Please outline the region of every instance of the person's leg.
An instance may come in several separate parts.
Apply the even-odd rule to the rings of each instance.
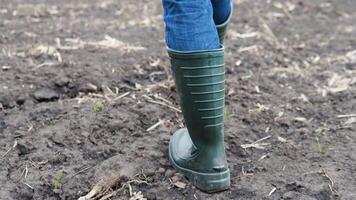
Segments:
[[[179,51],[191,51],[212,49],[216,49],[220,47],[220,44],[216,28],[212,16],[213,14],[210,0],[163,0],[166,42],[168,47],[171,49]]]
[[[221,44],[223,44],[227,29],[229,22],[232,16],[233,7],[233,3],[232,0],[211,0],[212,5],[213,9],[213,18],[215,23],[219,38]]]
[[[202,190],[208,192],[215,192],[224,190],[230,187],[230,173],[227,162],[224,145],[224,125],[225,83],[224,50],[220,44],[216,26],[213,19],[212,8],[210,0],[163,0],[165,13],[166,35],[166,40],[176,86],[180,101],[183,114],[187,128],[177,130],[171,138],[169,145],[169,158],[172,165],[175,169],[189,178],[193,185]]]
[[[231,12],[231,0],[211,0],[212,5],[213,9],[213,18],[216,25],[218,25],[222,24],[227,21],[229,17]]]

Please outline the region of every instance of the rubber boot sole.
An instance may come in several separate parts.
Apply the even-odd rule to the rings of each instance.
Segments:
[[[186,176],[191,182],[191,183],[199,189],[205,192],[209,193],[213,193],[222,191],[226,190],[230,188],[230,172],[228,168],[226,171],[215,173],[203,173],[195,171],[179,166],[174,160],[172,155],[171,144],[170,142],[169,147],[169,159],[173,167],[179,172]]]

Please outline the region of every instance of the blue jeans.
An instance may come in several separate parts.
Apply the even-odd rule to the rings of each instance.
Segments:
[[[230,14],[231,10],[231,0],[163,0],[166,44],[167,44],[168,48],[179,51],[190,51],[216,49],[221,46],[219,40],[216,25],[224,23]]]

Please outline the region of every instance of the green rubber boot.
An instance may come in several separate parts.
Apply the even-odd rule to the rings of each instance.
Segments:
[[[223,23],[219,25],[216,25],[216,27],[217,29],[220,42],[221,45],[222,43],[223,45],[224,41],[226,34],[228,26],[229,23],[232,17],[233,13],[233,1],[231,1],[231,11],[229,16],[227,20]]]
[[[180,98],[182,110],[187,128],[178,130],[171,138],[169,146],[169,158],[174,168],[189,178],[193,185],[202,190],[210,193],[225,190],[230,187],[230,172],[227,163],[224,145],[224,100],[225,92],[224,48],[214,50],[190,52],[181,52],[168,50],[170,57],[177,90]]]

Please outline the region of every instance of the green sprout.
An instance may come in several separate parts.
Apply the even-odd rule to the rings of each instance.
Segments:
[[[320,138],[316,137],[317,144],[317,148],[318,152],[322,154],[326,154],[328,151],[333,150],[331,148],[324,146],[321,145],[319,141],[319,139]]]
[[[94,108],[92,109],[96,112],[99,112],[103,110],[104,106],[104,104],[102,100],[97,100],[94,104]]]
[[[231,121],[234,115],[231,113],[226,109],[224,111],[224,121],[227,122]]]
[[[61,187],[61,182],[64,174],[62,169],[56,176],[53,183],[54,189],[57,189]]]

